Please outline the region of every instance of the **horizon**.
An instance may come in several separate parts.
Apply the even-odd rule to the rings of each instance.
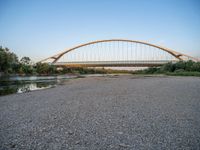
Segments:
[[[174,50],[183,53],[200,58],[200,2],[197,0],[179,0],[175,2],[171,0],[165,1],[154,0],[150,2],[145,0],[139,1],[122,0],[114,1],[92,1],[87,0],[83,2],[79,0],[73,1],[65,1],[61,0],[57,1],[38,0],[34,1],[23,1],[11,0],[5,1],[1,0],[0,3],[1,10],[0,15],[0,26],[1,30],[0,39],[1,46],[8,47],[11,51],[15,53],[20,57],[27,56],[36,62],[62,51],[67,48],[70,48],[80,44],[97,40],[112,39],[117,39],[121,38],[125,39],[145,41],[154,44],[163,46]]]

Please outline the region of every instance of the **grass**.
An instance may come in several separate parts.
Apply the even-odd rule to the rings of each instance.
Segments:
[[[165,73],[166,75],[175,76],[195,76],[200,77],[200,72],[189,72],[185,71],[183,72],[169,72]]]
[[[200,77],[200,72],[194,72],[196,71],[191,72],[187,71],[179,72],[157,72],[149,73],[142,71],[137,72],[133,73],[133,75],[161,75],[176,76],[193,76]]]

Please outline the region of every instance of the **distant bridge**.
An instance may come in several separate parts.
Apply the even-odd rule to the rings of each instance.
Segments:
[[[100,40],[87,43],[83,44],[67,49],[62,52],[47,58],[39,62],[45,63],[44,62],[59,66],[80,67],[136,67],[136,66],[140,67],[144,67],[159,66],[169,62],[188,61],[188,60],[199,61],[198,59],[193,57],[173,50],[160,46],[145,42],[141,41],[132,40],[118,39],[113,39],[109,40]]]

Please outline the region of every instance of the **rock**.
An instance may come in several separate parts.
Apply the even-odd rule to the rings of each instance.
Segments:
[[[120,143],[119,146],[122,147],[127,148],[128,147],[132,147],[129,145],[127,145],[123,143]]]
[[[124,133],[120,131],[121,132],[116,132],[121,135]]]
[[[69,136],[70,135],[74,134],[74,132],[70,130],[68,132]]]

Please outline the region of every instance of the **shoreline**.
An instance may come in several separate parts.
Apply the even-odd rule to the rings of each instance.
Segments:
[[[117,74],[90,74],[76,75],[72,75],[64,74],[66,75],[52,76],[27,76],[23,77],[19,76],[14,76],[10,78],[5,78],[7,79],[0,80],[0,82],[2,82],[4,86],[0,86],[0,97],[12,94],[18,94],[31,92],[36,91],[43,90],[51,88],[55,88],[61,85],[62,86],[69,82],[69,81],[82,78],[93,78],[97,77],[106,78],[121,78],[125,77],[132,78],[170,78],[175,78],[175,77],[179,78],[183,77],[187,78],[198,78],[200,77],[192,76],[173,76],[161,74]],[[18,87],[18,91],[9,93],[9,92],[4,94],[4,89],[7,90],[10,88],[10,90],[16,86]],[[22,88],[26,87],[27,89],[28,90],[22,91],[20,90],[20,86]],[[9,84],[13,84],[12,87],[9,87]],[[44,84],[46,86],[42,87],[40,86]],[[5,85],[8,84],[8,87]],[[41,84],[37,85],[39,83],[41,83]],[[36,85],[32,85],[35,84],[37,84]],[[32,87],[35,86],[37,87]]]

